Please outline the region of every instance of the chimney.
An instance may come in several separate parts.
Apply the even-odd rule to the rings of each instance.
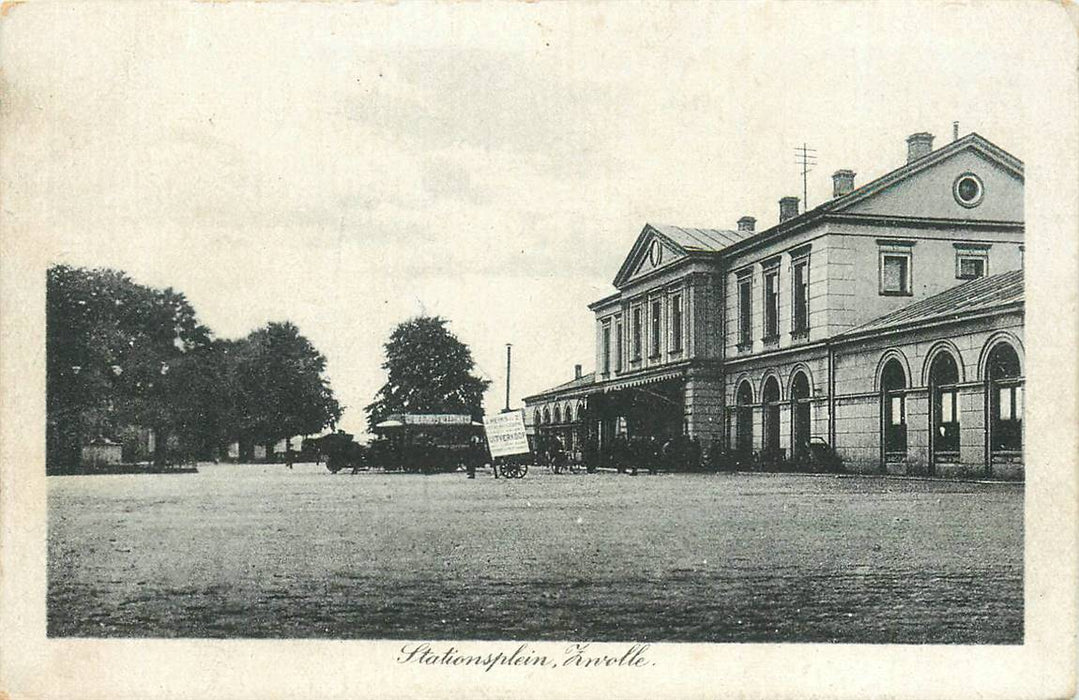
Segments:
[[[932,150],[933,135],[926,132],[918,132],[907,137],[908,149],[908,164],[929,154]]]
[[[737,220],[737,230],[743,232],[754,232],[756,219],[750,216],[744,216]]]
[[[782,222],[798,216],[799,210],[799,198],[792,196],[787,196],[779,199],[780,210],[779,221]]]
[[[959,121],[953,121],[953,141],[958,140],[959,136]]]
[[[574,367],[575,379],[580,379],[582,376],[582,365],[577,363]]]
[[[834,172],[832,176],[833,182],[833,197],[836,198],[849,194],[854,188],[855,171],[842,169]]]

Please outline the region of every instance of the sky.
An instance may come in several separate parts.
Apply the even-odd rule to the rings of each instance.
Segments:
[[[513,343],[512,401],[572,378],[574,363],[592,370],[594,333],[587,304],[614,291],[610,283],[645,222],[732,229],[740,215],[755,215],[760,230],[777,222],[779,197],[803,191],[793,149],[805,143],[819,155],[808,183],[810,208],[830,197],[832,171],[850,167],[859,185],[904,164],[907,134],[929,130],[943,146],[958,120],[961,135],[974,130],[1023,160],[1054,128],[1038,86],[1066,43],[1060,17],[1035,3],[607,3],[225,4],[149,2],[27,5],[10,8],[3,20],[5,214],[43,262],[123,269],[140,283],[182,290],[218,337],[239,337],[269,321],[292,320],[328,358],[328,377],[346,412],[340,427],[363,433],[365,406],[384,380],[382,346],[395,324],[418,314],[441,314],[474,354],[478,374],[492,380],[485,408],[496,412],[505,402],[505,343]]]

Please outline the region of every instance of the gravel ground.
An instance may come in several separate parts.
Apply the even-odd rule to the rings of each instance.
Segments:
[[[535,467],[523,481],[464,475],[330,474],[322,466],[303,464],[290,471],[282,465],[204,465],[195,475],[49,476],[49,636],[138,637],[376,638],[639,641],[916,643],[1022,643],[1023,487],[1019,485],[800,475],[553,475]]]

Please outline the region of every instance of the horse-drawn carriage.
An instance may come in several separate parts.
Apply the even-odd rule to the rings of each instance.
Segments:
[[[333,433],[309,441],[321,457],[325,459],[327,468],[332,473],[336,473],[344,469],[351,469],[353,473],[368,468],[367,451],[365,447],[354,440],[354,436],[350,433],[339,430]]]

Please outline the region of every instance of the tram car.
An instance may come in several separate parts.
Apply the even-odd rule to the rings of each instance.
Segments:
[[[463,468],[482,466],[488,459],[483,424],[472,420],[471,416],[464,414],[394,414],[373,427],[378,437],[370,444],[369,455],[370,464],[388,470],[427,473],[450,472]]]

